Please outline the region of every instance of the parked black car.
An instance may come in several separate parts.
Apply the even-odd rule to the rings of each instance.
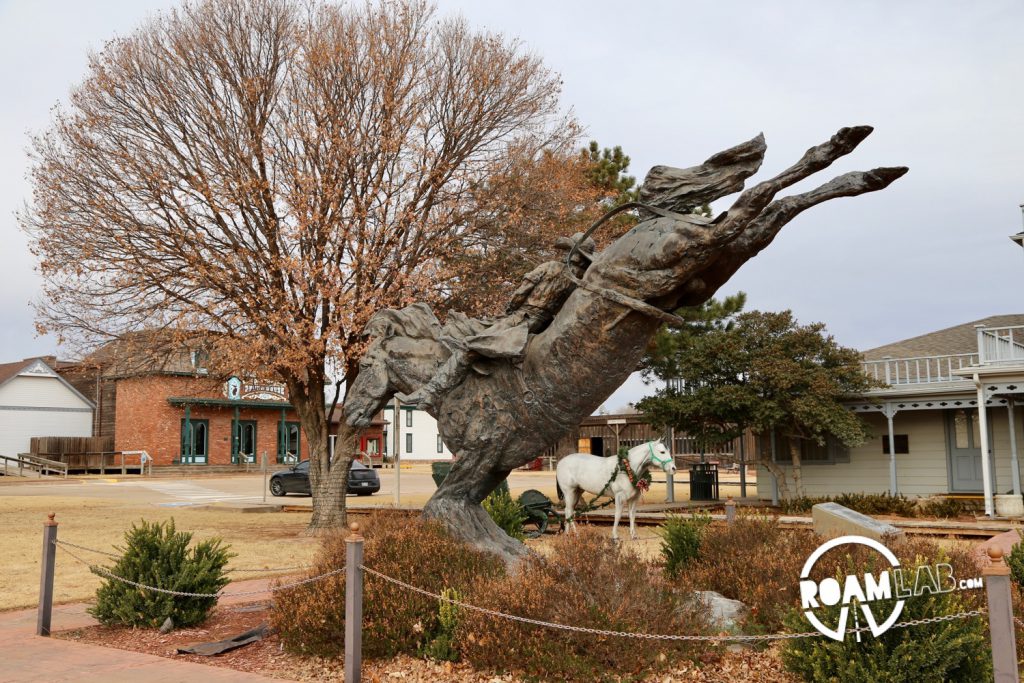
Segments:
[[[289,468],[276,472],[271,477],[269,485],[270,492],[275,496],[283,496],[289,493],[311,494],[309,474],[309,461],[305,460]],[[352,461],[350,468],[347,491],[349,494],[366,495],[372,495],[380,490],[380,480],[376,471],[357,461]]]

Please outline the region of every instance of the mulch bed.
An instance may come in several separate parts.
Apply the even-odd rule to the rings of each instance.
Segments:
[[[278,637],[274,635],[232,651],[211,657],[177,654],[177,648],[198,643],[226,639],[270,621],[270,605],[267,601],[247,604],[217,607],[207,622],[200,627],[176,630],[164,635],[155,629],[136,629],[125,627],[96,626],[54,633],[55,637],[99,646],[122,649],[296,681],[339,681],[343,679],[343,661],[301,656],[285,652]],[[774,649],[764,651],[742,650],[709,657],[703,664],[691,664],[649,678],[650,683],[670,683],[676,681],[703,683],[785,683],[798,680],[785,673]],[[451,681],[457,683],[522,683],[522,679],[509,674],[478,672],[465,664],[437,663],[400,655],[390,660],[363,661],[363,679],[370,683]]]

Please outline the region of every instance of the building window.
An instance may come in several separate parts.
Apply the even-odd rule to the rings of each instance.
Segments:
[[[208,420],[189,420],[181,419],[181,438],[180,461],[184,464],[206,464],[208,454]]]
[[[909,437],[905,434],[895,434],[894,436],[895,454],[909,454]],[[882,435],[882,454],[890,454],[889,439],[889,435]]]
[[[413,427],[413,410],[406,410],[406,414],[405,427]]]
[[[299,422],[285,422],[282,429],[282,424],[279,422],[278,455],[278,462],[287,463],[291,463],[298,462],[301,453],[300,442],[300,437],[301,431]]]
[[[405,437],[406,444],[405,445],[405,453],[412,453],[413,443],[413,434],[406,434]]]
[[[838,440],[831,436],[827,436],[824,444],[820,444],[812,439],[799,439],[801,464],[831,464],[850,461],[849,449],[842,445]],[[776,434],[776,443],[775,462],[782,465],[791,464],[790,439],[785,436]],[[770,435],[759,436],[758,448],[765,457],[770,457]]]
[[[191,353],[191,361],[195,374],[204,375],[208,374],[207,365],[209,361],[209,354],[206,350],[193,350]]]
[[[444,448],[442,438],[439,434],[437,437],[437,442],[436,447],[437,453],[443,453]]]
[[[980,423],[978,417],[977,409],[959,409],[954,412],[953,417],[953,429],[955,448],[960,449],[980,448]]]

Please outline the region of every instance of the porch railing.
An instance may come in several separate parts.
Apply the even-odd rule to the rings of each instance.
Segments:
[[[965,378],[953,374],[953,371],[979,364],[979,353],[903,358],[891,358],[863,362],[862,367],[867,375],[880,382],[891,385],[900,385],[960,381]]]
[[[880,382],[890,385],[924,384],[965,380],[964,376],[952,374],[957,370],[971,367],[1001,364],[1024,364],[1024,324],[1015,326],[995,327],[976,326],[978,353],[956,354],[902,358],[887,358],[862,362],[862,367],[867,375]]]
[[[1024,326],[1012,326],[988,328],[979,326],[977,330],[979,354],[979,360],[981,364],[1024,362]]]

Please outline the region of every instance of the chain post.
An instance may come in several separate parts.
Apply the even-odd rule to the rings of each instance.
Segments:
[[[725,503],[725,515],[727,524],[731,525],[735,522],[736,512],[736,504],[733,498],[730,495]]]
[[[360,533],[360,525],[354,521],[350,526],[351,533],[346,539],[346,563],[345,624],[344,680],[348,683],[359,683],[361,678],[362,609],[363,587],[363,537]]]
[[[47,521],[43,525],[43,542],[41,563],[40,586],[36,634],[40,636],[49,636],[51,627],[56,546],[58,524],[55,520],[55,513],[49,513]]]
[[[1016,651],[1013,610],[1011,601],[1010,570],[1003,560],[1003,550],[995,545],[988,547],[990,564],[982,570],[987,596],[994,679],[995,683],[1019,683],[1019,678]]]

